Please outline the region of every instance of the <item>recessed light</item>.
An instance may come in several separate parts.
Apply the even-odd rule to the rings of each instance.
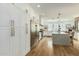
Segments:
[[[38,9],[40,6],[41,5],[37,5]]]

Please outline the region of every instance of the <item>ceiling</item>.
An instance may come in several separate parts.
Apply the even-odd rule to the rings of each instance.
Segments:
[[[34,11],[40,15],[43,15],[41,16],[46,17],[52,19],[50,18],[55,19],[58,17],[58,13],[62,13],[61,14],[60,18],[69,19],[73,19],[78,16],[79,16],[79,4],[77,3],[29,3],[29,4],[34,10]],[[40,5],[40,8],[37,8],[37,5]]]

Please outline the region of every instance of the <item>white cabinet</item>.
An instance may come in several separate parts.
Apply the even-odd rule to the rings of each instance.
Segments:
[[[17,9],[17,8],[10,4],[0,4],[0,56],[3,55],[3,56],[6,55],[6,56],[9,55],[13,56],[14,55],[23,55],[22,52],[23,54],[22,47],[22,43],[26,41],[22,41],[25,40],[21,38],[21,33],[22,29],[21,31],[22,26],[21,28],[21,22],[23,19],[22,15],[23,17],[23,13]],[[15,29],[15,35],[11,37],[11,20],[14,20],[14,29],[15,27],[14,31]],[[25,16],[25,15],[24,14],[24,16]]]
[[[13,4],[0,4],[0,57],[2,54],[2,56],[6,55],[7,56],[8,55],[15,56],[19,55],[17,56],[23,55],[24,56],[27,52],[28,54],[28,52],[30,49],[30,18],[28,14],[28,18],[26,12],[27,11],[21,10],[19,9],[17,5],[17,7],[12,5]],[[13,36],[11,36],[11,24],[11,20],[14,20],[12,22],[14,22],[14,26],[13,24],[14,28],[13,26],[15,33],[15,35]],[[27,27],[28,27],[26,30],[26,23],[28,24]],[[25,32],[28,30],[28,33]]]

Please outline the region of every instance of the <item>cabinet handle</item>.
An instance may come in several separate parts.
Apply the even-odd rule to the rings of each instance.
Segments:
[[[10,21],[11,31],[11,37],[15,36],[15,31],[14,20],[12,20]]]

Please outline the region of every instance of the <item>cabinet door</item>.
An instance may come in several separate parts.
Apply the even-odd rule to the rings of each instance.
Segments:
[[[10,39],[9,34],[9,30],[7,29],[2,29],[0,26],[0,56],[8,56],[10,52],[10,48],[9,44],[10,46],[10,40],[9,42]]]
[[[0,12],[0,57],[1,55],[4,56],[10,55],[10,45],[9,47],[10,43],[10,36],[9,23],[9,17],[7,11],[6,9],[5,11],[4,5],[0,4],[0,9],[1,7]]]

